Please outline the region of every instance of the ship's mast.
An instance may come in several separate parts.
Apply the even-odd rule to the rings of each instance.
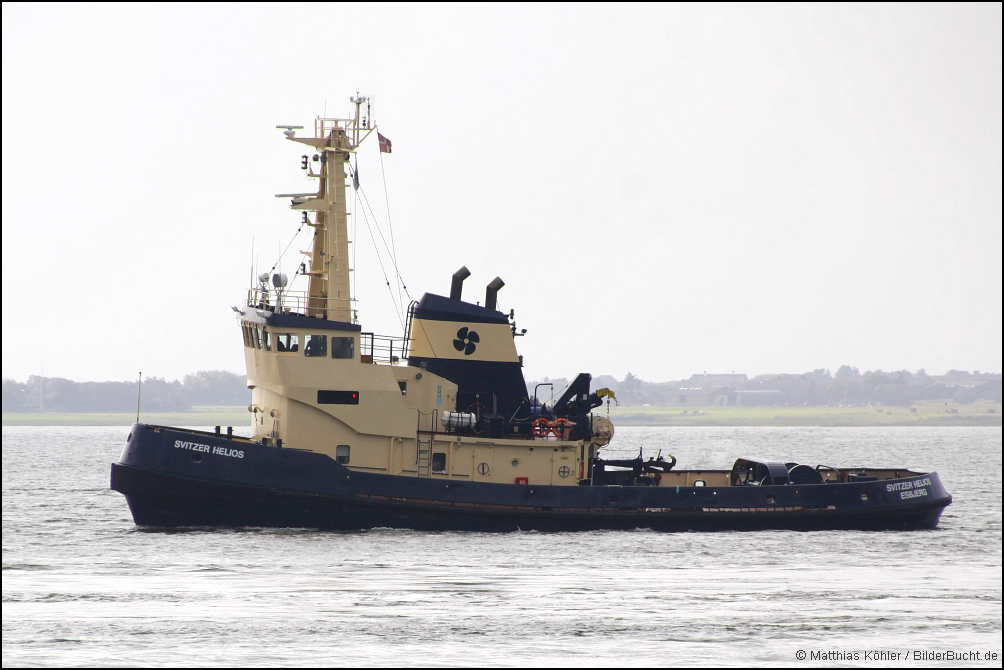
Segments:
[[[346,166],[359,144],[369,133],[371,129],[360,126],[360,107],[369,98],[357,95],[349,99],[355,104],[355,115],[352,119],[320,118],[315,119],[315,138],[301,138],[287,135],[290,140],[311,146],[319,151],[312,159],[320,163],[320,171],[309,175],[319,177],[319,185],[316,197],[295,201],[291,209],[305,211],[305,222],[313,228],[315,233],[309,256],[307,316],[349,323],[355,322],[351,296],[346,201]],[[315,212],[314,222],[310,221],[308,212]]]

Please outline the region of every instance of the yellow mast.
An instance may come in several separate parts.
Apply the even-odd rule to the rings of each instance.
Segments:
[[[316,197],[294,202],[291,209],[315,212],[315,220],[304,219],[315,231],[310,257],[307,309],[307,316],[348,323],[355,323],[351,295],[346,202],[346,166],[359,144],[372,130],[364,128],[366,134],[360,137],[360,105],[369,99],[358,95],[349,99],[357,106],[353,119],[316,118],[315,123],[315,138],[303,138],[287,135],[289,140],[312,146],[320,152],[312,158],[320,163],[320,172],[316,174],[311,170],[310,175],[320,179]],[[362,119],[363,126],[367,125],[367,120]]]

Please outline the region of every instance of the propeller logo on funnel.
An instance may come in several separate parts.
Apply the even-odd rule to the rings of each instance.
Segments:
[[[464,352],[465,355],[471,355],[476,349],[476,345],[480,340],[478,333],[463,326],[457,333],[457,339],[453,340],[453,345],[456,350]]]

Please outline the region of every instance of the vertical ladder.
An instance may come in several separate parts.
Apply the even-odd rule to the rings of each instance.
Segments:
[[[423,439],[421,435],[417,435],[417,476],[429,478],[431,471],[431,466],[432,436]]]

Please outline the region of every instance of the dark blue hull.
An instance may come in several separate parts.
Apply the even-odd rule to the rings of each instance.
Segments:
[[[951,501],[935,472],[902,480],[837,484],[742,487],[616,487],[511,485],[373,474],[349,470],[323,454],[267,446],[205,433],[136,424],[120,462],[113,465],[111,487],[126,496],[136,524],[152,526],[294,527],[333,530],[354,530],[383,527],[431,530],[506,531],[522,530],[563,531],[647,528],[662,531],[885,529],[906,530],[936,527],[942,511]],[[893,483],[912,480],[909,498]],[[201,451],[183,446],[196,444]]]

